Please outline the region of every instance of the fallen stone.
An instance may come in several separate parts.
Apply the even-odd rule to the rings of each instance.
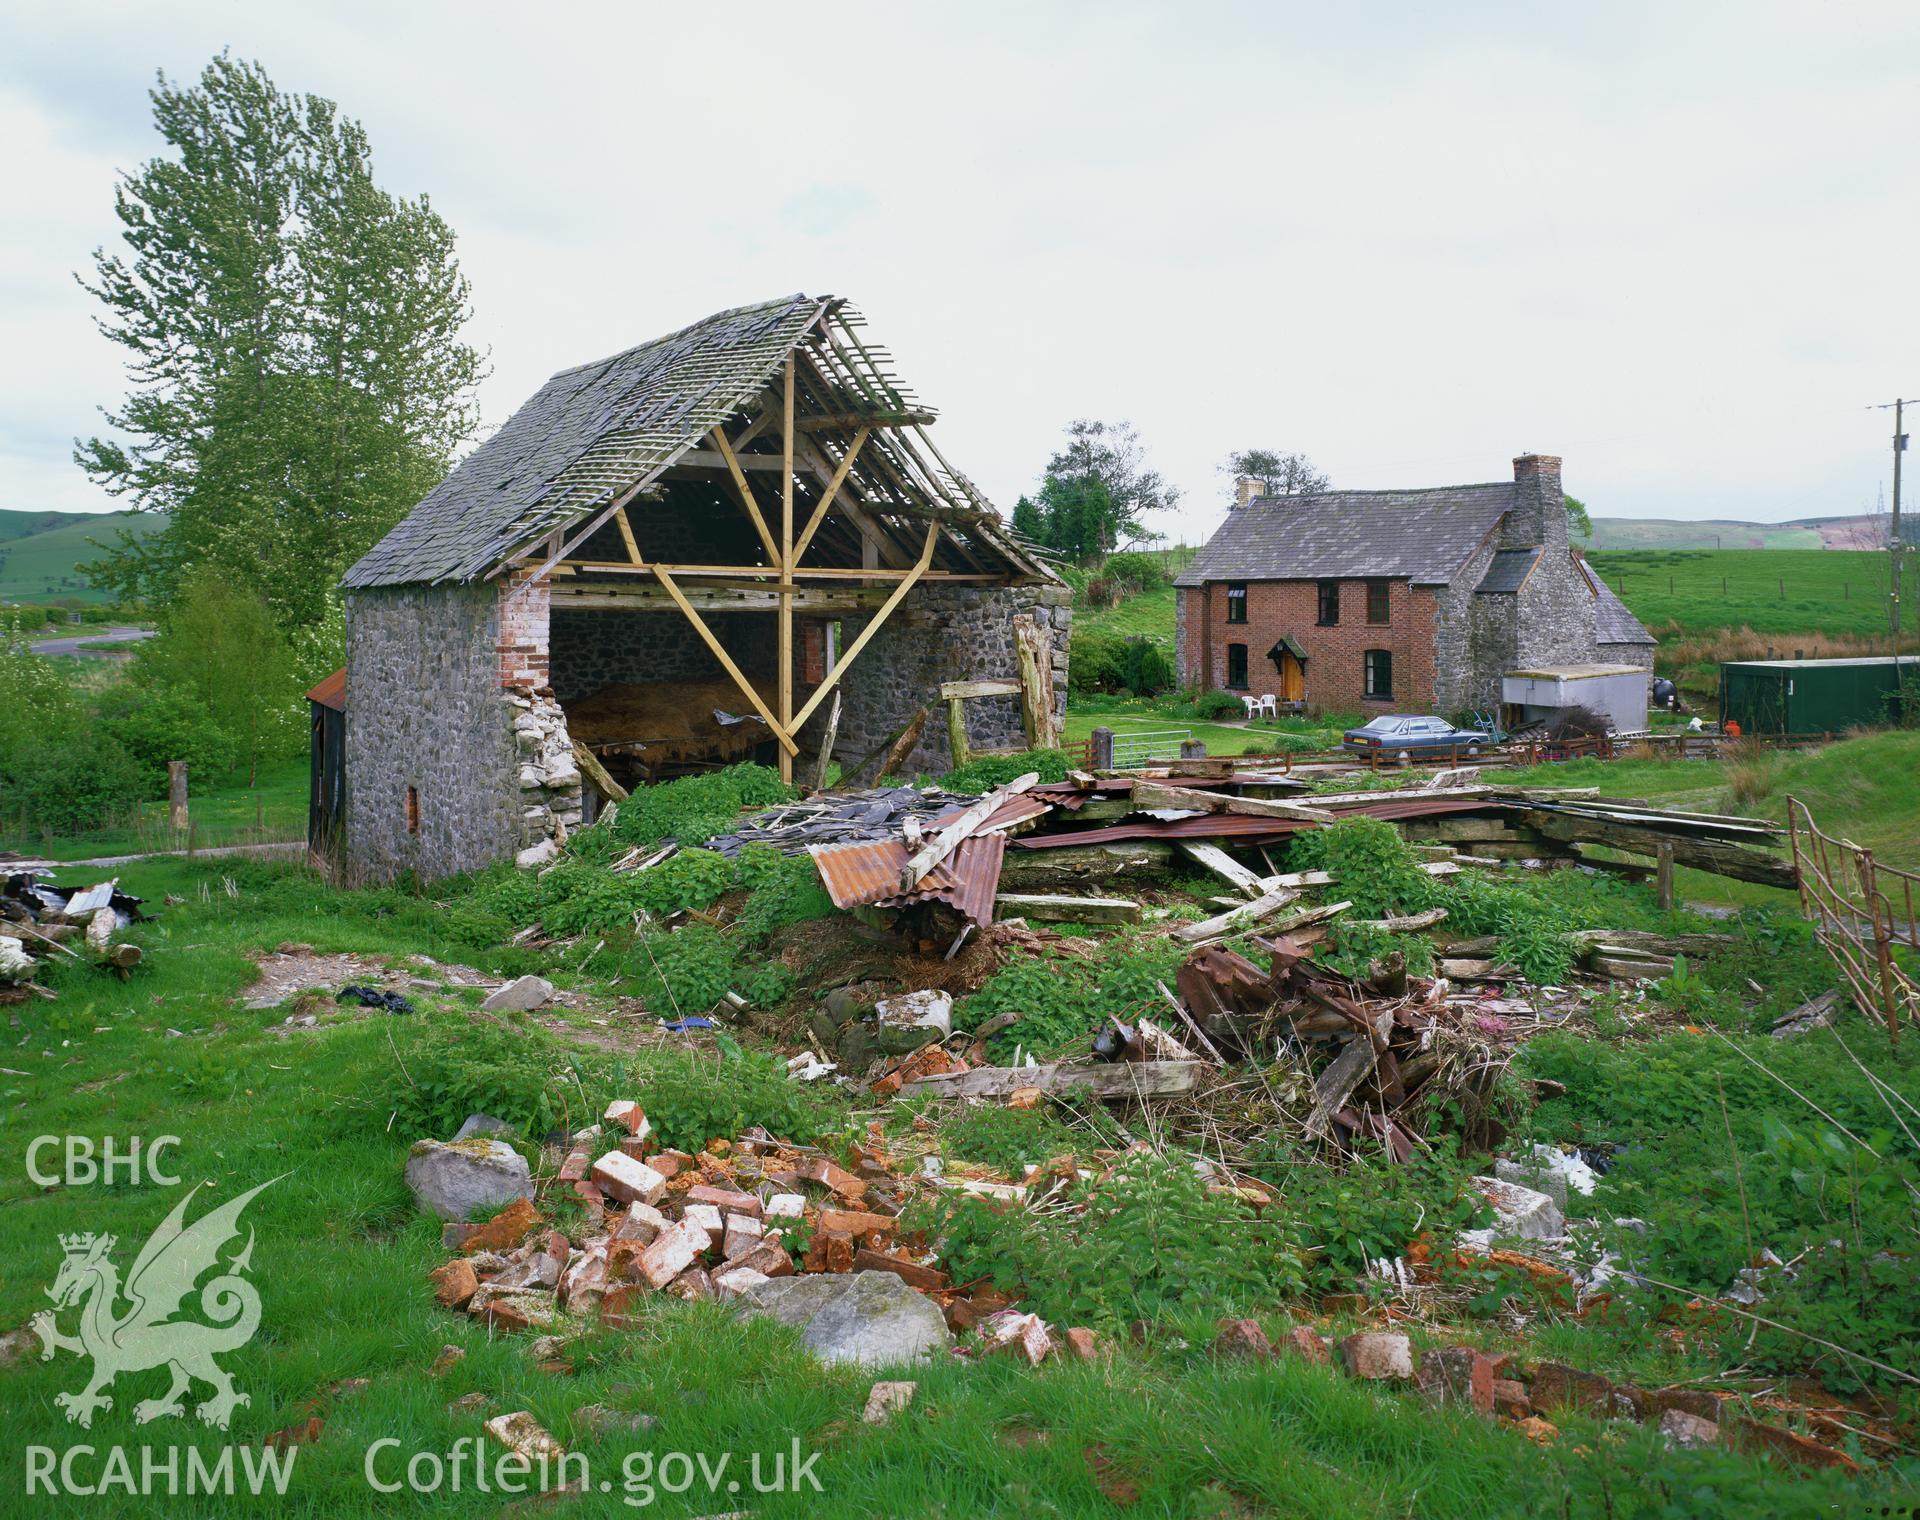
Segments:
[[[458,1258],[429,1273],[429,1278],[435,1285],[436,1300],[443,1307],[454,1309],[464,1308],[479,1286],[478,1275],[470,1260]]]
[[[910,1405],[917,1390],[917,1382],[895,1380],[876,1382],[871,1388],[862,1415],[863,1422],[872,1425],[883,1425],[891,1422],[895,1415]]]
[[[476,1136],[489,1137],[509,1137],[518,1133],[517,1128],[506,1121],[484,1113],[476,1113],[469,1116],[460,1127],[453,1138],[456,1143]]]
[[[540,1007],[551,1001],[555,990],[550,982],[538,976],[526,975],[496,990],[483,1000],[480,1006],[483,1011],[529,1011]]]
[[[617,1150],[606,1153],[595,1162],[591,1174],[591,1180],[605,1195],[626,1203],[637,1201],[652,1205],[657,1204],[667,1191],[667,1179],[646,1163]]]
[[[1566,1175],[1536,1163],[1499,1158],[1495,1162],[1495,1178],[1520,1188],[1546,1194],[1563,1213],[1569,1203]]]
[[[535,1193],[527,1163],[510,1145],[496,1139],[471,1138],[450,1143],[422,1139],[411,1148],[404,1176],[418,1207],[445,1220],[462,1221],[481,1211],[495,1211],[517,1200],[531,1201]]]
[[[875,1006],[876,1017],[882,1025],[896,1029],[923,1028],[934,1030],[942,1040],[952,1033],[952,999],[949,993],[931,989],[925,989],[878,1001]]]
[[[428,1370],[430,1376],[441,1377],[466,1356],[466,1350],[451,1343],[444,1345]]]
[[[990,1317],[981,1327],[990,1351],[1014,1355],[1031,1366],[1038,1366],[1054,1349],[1050,1328],[1039,1315],[1006,1309]]]
[[[554,839],[547,838],[528,848],[519,851],[515,857],[516,867],[525,870],[537,869],[548,864],[558,858],[560,847]]]
[[[544,1335],[532,1341],[527,1348],[528,1355],[539,1361],[553,1360],[562,1356],[568,1343],[567,1338],[559,1335]]]
[[[607,1406],[596,1404],[577,1409],[571,1417],[575,1429],[592,1436],[600,1436],[619,1429],[643,1434],[659,1425],[658,1417],[646,1413],[617,1411]]]
[[[1530,1440],[1541,1445],[1551,1444],[1558,1439],[1560,1432],[1557,1426],[1538,1416],[1532,1416],[1520,1421],[1517,1428]]]
[[[477,1412],[489,1406],[492,1401],[491,1396],[484,1392],[476,1390],[449,1402],[447,1409],[449,1413],[463,1414]]]
[[[800,1329],[803,1343],[824,1362],[887,1365],[910,1362],[947,1348],[953,1342],[938,1306],[891,1274],[871,1271],[839,1275],[792,1275],[770,1279],[735,1302],[740,1312],[755,1316],[765,1316]]]
[[[1717,1423],[1676,1408],[1669,1408],[1660,1417],[1658,1428],[1671,1445],[1683,1447],[1699,1447],[1719,1443],[1720,1431]]]
[[[1406,1335],[1393,1332],[1360,1332],[1346,1337],[1339,1346],[1346,1371],[1353,1377],[1371,1380],[1411,1380],[1414,1375],[1410,1341]]]
[[[556,1301],[552,1295],[538,1292],[509,1290],[500,1292],[484,1284],[469,1303],[468,1312],[498,1329],[519,1330],[549,1327],[556,1317]]]
[[[536,1466],[540,1461],[557,1462],[565,1449],[535,1419],[529,1411],[517,1411],[485,1421],[483,1428],[488,1436]]]
[[[1719,1428],[1728,1444],[1744,1449],[1760,1451],[1795,1466],[1813,1468],[1839,1468],[1849,1471],[1859,1471],[1859,1465],[1844,1453],[1789,1430],[1741,1417],[1722,1422]]]
[[[753,1268],[742,1266],[730,1266],[711,1274],[710,1280],[713,1296],[722,1300],[736,1298],[771,1280],[768,1275]]]
[[[1494,1177],[1473,1178],[1474,1185],[1488,1198],[1496,1213],[1495,1236],[1544,1240],[1557,1238],[1567,1233],[1563,1214],[1550,1196]]]
[[[1250,1318],[1221,1320],[1212,1349],[1216,1356],[1239,1359],[1267,1359],[1273,1355],[1273,1348],[1267,1335],[1258,1321]]]

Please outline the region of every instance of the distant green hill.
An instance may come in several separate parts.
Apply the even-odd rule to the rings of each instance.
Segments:
[[[1595,517],[1593,538],[1580,541],[1588,548],[1603,550],[1672,550],[1807,549],[1862,550],[1884,546],[1887,540],[1887,518],[1862,514],[1767,523],[1728,519],[1682,520]]]
[[[161,528],[165,519],[155,514],[108,513],[94,514],[0,510],[0,602],[43,602],[69,599],[97,603],[111,601],[109,593],[88,584],[76,566],[101,557],[100,544],[112,545],[123,528],[141,538]]]

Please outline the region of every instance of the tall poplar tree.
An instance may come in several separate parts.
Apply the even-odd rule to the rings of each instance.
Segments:
[[[115,193],[124,249],[96,251],[89,289],[102,303],[99,330],[128,350],[129,396],[105,414],[111,434],[78,442],[74,457],[95,481],[137,510],[166,512],[165,529],[136,542],[129,535],[86,571],[98,583],[153,602],[163,617],[197,575],[211,571],[263,596],[284,631],[323,622],[339,575],[439,480],[478,421],[472,396],[484,364],[459,333],[469,313],[469,287],[455,257],[453,232],[425,199],[398,198],[375,184],[366,132],[322,97],[282,94],[259,66],[220,55],[187,87],[160,78],[151,94],[156,128],[169,149],[124,179]]]

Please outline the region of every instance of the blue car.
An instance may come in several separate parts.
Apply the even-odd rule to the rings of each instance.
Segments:
[[[1395,760],[1412,759],[1432,752],[1477,756],[1491,738],[1485,731],[1457,728],[1442,718],[1419,715],[1396,714],[1379,716],[1363,726],[1345,730],[1341,748],[1351,751],[1376,754]]]

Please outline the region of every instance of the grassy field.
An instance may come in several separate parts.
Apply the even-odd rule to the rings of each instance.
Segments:
[[[200,849],[305,838],[310,777],[308,758],[302,757],[261,767],[256,786],[249,786],[245,768],[204,783],[190,777],[191,846]],[[0,849],[60,861],[184,848],[189,842],[168,827],[168,805],[164,800],[142,802],[136,816],[119,826],[77,835],[32,836],[10,833],[0,826]]]
[[[50,973],[60,1000],[19,1004],[0,1088],[14,1135],[181,1136],[167,1163],[187,1184],[212,1183],[211,1203],[277,1177],[247,1212],[263,1312],[260,1333],[221,1360],[250,1398],[224,1434],[188,1419],[136,1425],[132,1406],[165,1386],[157,1373],[127,1374],[84,1435],[54,1403],[83,1380],[74,1357],[0,1365],[6,1400],[0,1463],[12,1485],[30,1447],[258,1449],[269,1433],[323,1416],[321,1438],[299,1448],[279,1511],[326,1516],[501,1513],[501,1496],[373,1494],[365,1476],[372,1442],[397,1440],[374,1470],[391,1482],[413,1452],[448,1453],[489,1414],[525,1408],[609,1483],[558,1513],[712,1515],[749,1498],[645,1486],[664,1453],[818,1452],[819,1491],[750,1497],[753,1516],[991,1515],[1245,1517],[1824,1515],[1897,1501],[1916,1469],[1884,1464],[1862,1479],[1790,1473],[1748,1454],[1668,1450],[1652,1428],[1555,1415],[1564,1433],[1554,1445],[1287,1357],[1245,1362],[1213,1355],[1214,1310],[1161,1311],[1134,1338],[1122,1322],[1098,1325],[1110,1352],[1096,1363],[945,1360],[910,1370],[920,1387],[909,1414],[883,1428],[859,1420],[875,1372],[817,1366],[787,1332],[709,1307],[653,1299],[632,1329],[585,1328],[544,1365],[525,1336],[497,1335],[434,1306],[426,1273],[445,1259],[437,1222],[416,1215],[400,1175],[413,1133],[397,1116],[421,1085],[447,1079],[429,1046],[448,1031],[506,1029],[530,1054],[461,1077],[502,1105],[528,1079],[589,1102],[579,1063],[613,1059],[620,1083],[656,1110],[654,1081],[688,1063],[710,1074],[716,1112],[730,1111],[730,1056],[711,1035],[663,1036],[603,956],[484,947],[454,938],[464,886],[351,892],[329,889],[289,866],[151,861],[124,869],[129,891],[183,900],[132,932],[149,961],[124,984],[77,966]],[[1602,1133],[1650,1159],[1593,1208],[1650,1214],[1662,1241],[1708,1197],[1723,1225],[1733,1204],[1723,1158],[1699,1159],[1722,1119],[1711,1094],[1725,1092],[1743,1136],[1755,1230],[1786,1247],[1792,1203],[1759,1139],[1758,1112],[1788,1102],[1728,1049],[1685,1031],[1623,1040],[1584,1026],[1543,1041],[1535,1070],[1570,1087],[1534,1121],[1546,1139]],[[1671,1332],[1632,1303],[1583,1318],[1537,1303],[1520,1316],[1468,1317],[1429,1305],[1397,1321],[1422,1345],[1461,1340],[1653,1382],[1717,1382],[1751,1347]],[[65,1234],[112,1231],[123,1267],[181,1194],[145,1181],[38,1187],[16,1163],[0,1170],[0,1329],[44,1310]],[[240,1002],[259,951],[290,940],[387,959],[419,978],[413,1016],[320,1006],[310,1029]],[[812,1090],[830,1147],[877,1119],[894,1136],[938,1134],[944,1155],[962,1154],[962,1116],[821,1088]],[[540,969],[579,999],[551,1016],[475,1020],[474,993],[435,985],[454,961],[505,974]],[[1751,1045],[1822,1106],[1864,1125],[1851,1066],[1814,1038],[1785,1047],[1761,1037]],[[1357,1170],[1351,1195],[1321,1197],[1331,1229],[1362,1229],[1414,1169]],[[1335,1335],[1385,1321],[1270,1293],[1255,1311],[1272,1336],[1306,1323]],[[1882,1044],[1856,1046],[1889,1083],[1920,1096],[1920,1056],[1908,1041],[1897,1059]],[[177,1497],[167,1515],[249,1515],[267,1502]],[[575,1415],[592,1404],[655,1422],[593,1434]],[[155,1501],[106,1490],[88,1514],[149,1515]],[[1613,909],[1647,914],[1644,890],[1597,885]],[[1837,805],[1884,806],[1838,788],[1832,760],[1819,770]],[[467,1353],[444,1379],[427,1370],[446,1343]],[[1033,1135],[1077,1137],[1047,1114],[1034,1114]],[[1117,1273],[1168,1271],[1151,1251]],[[481,1414],[451,1406],[470,1393],[489,1401]]]
[[[1888,556],[1864,551],[1810,550],[1676,550],[1668,551],[1596,551],[1589,557],[1595,568],[1650,630],[1691,632],[1745,627],[1788,640],[1795,634],[1881,636],[1887,628]]]
[[[101,557],[101,551],[92,540],[111,545],[123,529],[141,537],[159,527],[161,519],[151,514],[110,513],[97,515],[1,513],[17,529],[48,517],[64,518],[53,526],[15,536],[7,536],[7,522],[0,520],[0,601],[41,602],[68,599],[101,604],[112,599],[109,591],[91,586],[75,566]]]
[[[1581,540],[1589,549],[1608,550],[1822,549],[1824,541],[1818,529],[1805,523],[1761,523],[1732,520],[1707,520],[1685,521],[1595,517],[1593,534],[1590,540]]]

